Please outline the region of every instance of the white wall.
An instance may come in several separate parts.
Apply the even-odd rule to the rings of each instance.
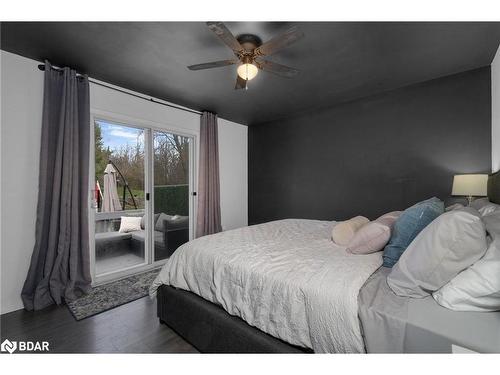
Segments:
[[[2,107],[1,122],[1,232],[0,276],[1,314],[21,308],[20,294],[29,265],[35,239],[35,229],[38,183],[38,165],[40,148],[43,89],[43,75],[37,68],[37,62],[1,51],[1,103]]]
[[[1,302],[0,311],[4,313],[22,308],[20,294],[28,268],[34,243],[38,182],[38,171],[43,93],[43,73],[37,69],[38,62],[3,51],[1,51],[1,193],[1,247],[0,256]],[[247,127],[227,120],[219,119],[219,144],[222,227],[226,230],[247,225]],[[118,116],[127,116],[165,128],[199,134],[199,115],[153,103],[103,87],[91,84],[90,93],[91,110],[103,111]]]
[[[492,103],[492,171],[495,172],[500,170],[500,48],[499,48],[491,65],[491,87],[492,93],[491,97]]]

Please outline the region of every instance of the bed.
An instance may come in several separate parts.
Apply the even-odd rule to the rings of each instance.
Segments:
[[[453,336],[453,326],[445,332],[432,324],[424,327],[414,318],[426,315],[421,311],[430,311],[432,316],[447,320],[446,314],[456,318],[456,312],[441,308],[436,310],[432,299],[410,310],[398,307],[400,301],[392,302],[396,315],[383,318],[383,322],[403,320],[405,330],[398,326],[369,325],[366,319],[378,322],[372,315],[381,313],[375,309],[386,301],[387,295],[380,294],[378,299],[374,298],[384,279],[381,254],[355,255],[347,253],[344,248],[333,244],[329,238],[334,222],[311,220],[287,219],[238,229],[200,238],[183,245],[173,254],[152,285],[150,293],[157,296],[159,320],[172,328],[202,352],[314,353],[350,353],[407,351],[424,352],[447,352],[453,343],[478,351],[500,351],[499,342],[491,331],[487,338],[479,328],[474,342],[459,339],[467,334]],[[499,313],[470,316],[468,323],[476,327],[500,327]],[[499,174],[490,176],[489,192],[493,198],[500,188]],[[374,345],[379,334],[395,336],[394,340]],[[414,335],[415,341],[401,341],[401,332]],[[484,344],[477,344],[481,336],[486,338]],[[432,315],[434,308],[439,315]]]

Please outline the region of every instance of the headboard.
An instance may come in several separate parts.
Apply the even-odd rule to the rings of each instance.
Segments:
[[[488,197],[491,202],[498,204],[500,204],[500,171],[495,172],[497,173],[493,173],[489,175],[487,188],[488,192]]]

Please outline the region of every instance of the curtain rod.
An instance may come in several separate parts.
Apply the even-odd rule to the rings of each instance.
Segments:
[[[93,84],[108,88],[125,94],[145,100],[154,103],[181,110],[184,111],[200,115],[202,114],[202,112],[179,106],[158,101],[151,97],[147,97],[126,91],[122,89],[111,86],[94,80],[89,77],[89,82],[93,83]],[[45,71],[45,64],[38,64],[38,70]],[[51,68],[57,71],[63,71],[59,68],[53,67]]]

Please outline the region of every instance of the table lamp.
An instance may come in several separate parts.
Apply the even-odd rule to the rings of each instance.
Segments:
[[[473,197],[482,197],[487,196],[487,188],[488,174],[464,174],[462,175],[455,175],[453,180],[452,195],[455,196],[466,196],[469,202],[469,206],[471,204]]]

